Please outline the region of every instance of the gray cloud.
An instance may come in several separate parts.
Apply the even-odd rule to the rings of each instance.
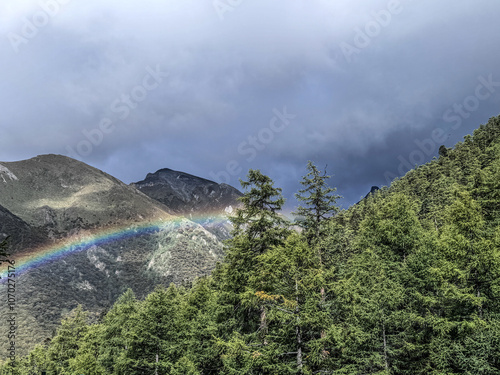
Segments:
[[[205,177],[229,175],[229,183],[239,187],[238,178],[243,178],[249,168],[258,168],[271,175],[291,199],[308,160],[327,167],[346,205],[354,203],[374,185],[386,184],[385,172],[397,174],[401,156],[409,160],[411,152],[419,149],[415,141],[427,139],[438,126],[446,130],[445,145],[450,146],[499,111],[500,86],[487,99],[481,99],[456,130],[442,115],[474,94],[480,77],[500,80],[499,35],[496,17],[500,10],[499,2],[441,1],[335,1],[244,1],[224,13],[222,21],[211,1],[151,1],[146,4],[135,1],[89,1],[47,0],[19,2],[6,0],[0,4],[0,74],[3,115],[0,119],[0,161],[17,160],[45,153],[70,154],[129,183],[143,178],[147,173],[166,166]],[[284,109],[295,116],[281,131],[274,131],[271,124],[276,111]],[[150,71],[160,69],[165,75],[154,89]],[[354,49],[346,56],[346,44]],[[425,162],[436,154],[425,154]]]

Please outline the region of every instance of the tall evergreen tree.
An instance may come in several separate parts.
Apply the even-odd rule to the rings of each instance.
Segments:
[[[291,232],[288,221],[279,213],[285,201],[281,193],[281,189],[274,187],[274,183],[269,177],[264,175],[259,170],[250,170],[247,177],[249,181],[241,181],[242,188],[248,189],[241,198],[242,207],[236,210],[236,215],[230,218],[234,226],[232,233],[233,238],[227,241],[225,261],[218,267],[215,273],[216,278],[226,290],[237,294],[244,293],[249,284],[249,276],[256,271],[257,263],[256,258],[272,247],[283,244],[285,240]]]
[[[342,373],[404,374],[400,359],[408,354],[408,330],[412,327],[411,313],[407,311],[406,294],[404,284],[408,258],[418,249],[422,231],[416,212],[416,206],[403,194],[396,194],[379,203],[376,211],[371,212],[361,223],[353,245],[357,248],[347,260],[345,265],[341,265],[335,279],[333,295],[329,310],[332,317],[332,323],[327,332],[327,339],[331,341],[332,353],[330,360],[331,366]]]
[[[336,188],[328,187],[327,181],[331,176],[326,175],[326,171],[322,174],[310,160],[307,165],[308,174],[304,176],[300,182],[305,188],[300,190],[295,195],[299,202],[303,202],[306,206],[299,206],[294,213],[300,218],[297,221],[298,225],[304,230],[304,234],[311,245],[315,244],[322,238],[324,238],[324,234],[327,228],[326,221],[331,217],[338,212],[339,209],[336,203],[340,196],[335,194]]]
[[[331,177],[326,174],[326,167],[325,172],[321,173],[315,165],[309,160],[307,166],[308,174],[304,176],[300,182],[304,187],[295,196],[299,202],[303,202],[305,206],[300,205],[294,213],[299,216],[297,223],[303,230],[303,234],[307,240],[308,244],[316,249],[320,268],[323,269],[324,259],[326,232],[334,227],[328,225],[328,220],[340,210],[336,203],[340,196],[335,194],[336,188],[328,187],[327,182]],[[320,286],[321,296],[321,303],[325,303],[325,285]],[[325,331],[321,330],[321,337],[325,338]],[[327,355],[326,349],[323,355]]]
[[[254,276],[254,283],[257,287],[256,295],[269,308],[269,335],[272,339],[272,346],[263,348],[261,353],[277,366],[282,366],[275,368],[276,372],[282,374],[289,373],[300,374],[322,370],[324,337],[320,337],[319,332],[325,328],[328,316],[318,302],[321,298],[320,288],[325,286],[325,274],[320,267],[319,258],[313,247],[308,244],[304,237],[297,234],[292,234],[284,245],[274,247],[264,254],[259,256],[260,272]]]
[[[280,213],[285,201],[282,195],[282,189],[274,187],[274,183],[271,178],[263,174],[258,170],[254,170],[250,169],[247,176],[248,181],[240,180],[241,186],[247,190],[240,199],[243,205],[230,220],[235,227],[232,233],[234,237],[244,237],[251,242],[251,251],[257,255],[263,253],[272,246],[282,244],[290,232],[288,228],[289,223]]]
[[[109,374],[100,363],[100,350],[103,343],[103,333],[102,335],[103,325],[99,324],[95,324],[90,326],[85,335],[81,338],[78,350],[75,356],[69,359],[68,373],[73,374],[81,374],[104,375]]]
[[[268,345],[268,309],[255,295],[256,288],[254,276],[260,272],[258,257],[276,246],[282,245],[291,232],[288,221],[279,213],[285,201],[281,193],[281,189],[274,187],[274,181],[257,170],[250,170],[247,176],[248,181],[241,181],[241,185],[246,190],[241,198],[242,206],[231,219],[234,226],[233,238],[227,242],[226,255],[223,262],[214,273],[214,278],[221,288],[219,297],[222,315],[218,318],[226,321],[228,329],[225,334],[229,337],[233,334],[233,338],[226,342],[226,351],[230,351],[239,346],[240,336],[233,333],[241,334],[243,339],[258,345]],[[230,362],[226,361],[226,366],[235,366]]]
[[[85,336],[89,328],[87,322],[88,313],[83,310],[81,304],[75,309],[73,310],[67,318],[63,319],[55,337],[51,341],[48,352],[49,364],[48,374],[64,374],[68,372],[70,360],[76,356],[81,343],[82,338]]]
[[[179,313],[183,304],[183,294],[173,284],[167,289],[158,286],[155,291],[148,295],[131,318],[132,324],[125,334],[126,349],[117,360],[116,373],[120,375],[161,374],[170,372],[173,365],[183,356],[182,345],[183,332],[187,328],[183,323]]]
[[[132,289],[127,289],[118,299],[110,310],[106,315],[103,320],[101,335],[102,344],[100,348],[99,363],[105,369],[108,374],[112,374],[116,373],[117,358],[120,358],[128,348],[128,344],[126,340],[126,335],[132,328],[134,323],[133,318],[137,312],[139,307],[139,303],[136,298]]]

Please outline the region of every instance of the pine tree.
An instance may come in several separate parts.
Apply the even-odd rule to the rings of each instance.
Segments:
[[[327,181],[331,176],[326,175],[326,171],[322,174],[310,160],[307,165],[308,174],[299,182],[305,187],[294,195],[298,200],[305,203],[305,207],[300,205],[294,213],[300,218],[297,221],[298,225],[304,230],[304,234],[311,245],[317,244],[320,239],[323,238],[327,227],[326,223],[328,219],[338,212],[339,209],[336,203],[340,196],[335,194],[336,188],[327,187]]]
[[[404,288],[394,273],[393,265],[386,261],[376,249],[368,249],[350,259],[342,275],[334,284],[332,293],[335,297],[331,301],[329,308],[331,322],[326,332],[326,338],[330,354],[328,358],[329,368],[339,374],[350,373],[393,374],[403,373],[396,370],[395,362],[405,325],[400,318],[400,307],[404,299]]]
[[[69,373],[76,374],[108,375],[108,373],[101,364],[99,356],[100,356],[101,346],[103,346],[103,327],[100,323],[89,326],[86,335],[81,339],[78,350],[75,357],[69,359]]]
[[[422,231],[414,205],[404,194],[395,194],[378,203],[377,210],[371,212],[360,224],[359,230],[352,245],[357,248],[345,264],[340,266],[336,276],[330,310],[330,315],[335,318],[326,333],[332,348],[331,365],[339,370],[360,373],[403,374],[404,370],[400,359],[408,355],[408,331],[412,326],[411,313],[407,309],[407,298],[405,284],[408,260],[418,250]]]
[[[182,325],[184,328],[182,343],[184,355],[174,367],[180,372],[181,364],[186,367],[186,372],[192,371],[194,365],[198,371],[204,374],[213,374],[215,370],[221,367],[221,362],[216,347],[216,340],[213,338],[223,335],[226,329],[227,320],[218,321],[221,307],[219,303],[219,296],[213,281],[212,277],[205,277],[195,281],[190,289],[185,296],[185,300],[179,312],[179,319],[183,321]]]
[[[303,374],[313,370],[318,371],[324,355],[323,343],[324,339],[318,334],[325,325],[327,315],[321,308],[318,302],[321,298],[320,288],[325,286],[325,273],[321,270],[318,256],[313,247],[309,245],[305,239],[297,234],[293,234],[289,237],[284,245],[274,247],[264,254],[259,256],[259,273],[254,276],[254,284],[257,288],[255,294],[269,308],[269,335],[272,339],[270,348],[262,347],[262,355],[277,365],[283,366],[277,372],[285,374],[288,369],[293,368],[295,374]]]
[[[301,184],[305,187],[294,195],[300,202],[304,202],[306,206],[299,206],[294,214],[299,216],[297,223],[303,230],[303,234],[307,240],[308,244],[316,249],[320,269],[322,269],[325,261],[325,243],[327,230],[333,228],[328,226],[328,220],[340,210],[335,201],[342,197],[335,194],[336,188],[327,187],[327,180],[332,177],[326,174],[326,169],[322,175],[317,167],[309,160],[307,166],[308,174],[302,178]],[[324,304],[326,298],[324,285],[320,286],[321,296],[321,303]],[[321,338],[325,338],[325,331],[321,330]],[[327,351],[325,349],[322,354],[327,355]]]
[[[223,289],[241,297],[249,285],[249,277],[255,272],[258,265],[257,256],[262,254],[272,247],[283,244],[285,240],[290,233],[289,224],[279,213],[285,201],[279,188],[275,188],[272,180],[257,170],[250,170],[247,177],[249,181],[241,181],[242,188],[248,189],[241,198],[242,206],[236,211],[236,215],[230,218],[234,226],[232,233],[233,238],[227,241],[225,260],[214,273],[216,279],[221,285]]]
[[[453,294],[457,296],[463,294],[471,297],[457,301],[461,306],[459,314],[471,314],[475,311],[480,316],[488,306],[486,297],[495,298],[490,285],[500,276],[499,270],[500,260],[491,240],[486,238],[485,225],[479,204],[471,198],[470,194],[456,186],[456,201],[446,209],[445,215],[447,223],[443,229],[440,238],[440,248],[442,256],[441,268],[449,282],[448,286],[454,290]],[[464,303],[467,299],[470,304],[468,309]]]
[[[231,219],[234,226],[233,238],[227,242],[226,256],[223,262],[214,273],[214,278],[220,286],[219,300],[220,308],[219,320],[225,320],[227,327],[225,335],[227,339],[225,348],[232,351],[231,347],[239,345],[239,335],[233,343],[232,338],[237,331],[248,342],[258,345],[267,345],[269,342],[267,338],[268,330],[267,308],[255,295],[254,275],[259,273],[259,265],[258,257],[276,246],[282,245],[290,233],[289,224],[279,213],[285,201],[281,193],[281,189],[274,187],[273,180],[256,170],[250,170],[247,177],[249,181],[241,181],[241,186],[247,190],[241,198],[242,206]],[[225,366],[233,366],[232,362],[225,360]]]
[[[428,332],[427,348],[428,354],[427,367],[434,369],[435,373],[495,373],[499,370],[498,361],[495,356],[497,352],[491,344],[500,340],[498,328],[498,279],[500,275],[500,254],[494,243],[494,239],[489,239],[485,230],[485,224],[479,204],[473,200],[468,192],[458,185],[453,185],[455,201],[445,209],[444,218],[445,225],[441,229],[433,251],[425,256],[428,267],[420,272],[424,282],[420,292],[423,310],[419,312],[425,322],[424,326],[431,328]]]
[[[183,296],[180,290],[172,284],[167,290],[159,285],[139,306],[136,313],[132,316],[130,328],[124,335],[126,348],[118,359],[115,372],[120,375],[159,374],[168,373],[172,367],[182,356],[182,338],[185,327],[178,316],[183,304]]]
[[[80,305],[71,312],[67,318],[63,319],[55,337],[51,341],[48,353],[49,364],[50,368],[47,370],[57,373],[64,373],[68,371],[70,359],[76,356],[82,340],[89,328],[87,324],[87,319],[88,313],[84,311],[81,305]]]
[[[283,189],[274,187],[274,183],[268,176],[264,175],[258,170],[254,170],[250,169],[247,176],[248,181],[240,180],[241,185],[244,189],[248,189],[240,199],[243,205],[230,220],[234,226],[233,237],[243,237],[248,240],[251,247],[251,251],[256,255],[261,254],[272,246],[282,244],[290,232],[288,228],[288,222],[279,213],[284,205],[285,201],[281,193]]]
[[[138,310],[139,304],[132,290],[128,289],[124,294],[120,296],[113,306],[103,319],[102,330],[102,344],[100,348],[99,363],[109,374],[115,373],[116,361],[124,354],[128,348],[126,339],[126,335],[133,327],[134,322],[132,318],[134,317]]]

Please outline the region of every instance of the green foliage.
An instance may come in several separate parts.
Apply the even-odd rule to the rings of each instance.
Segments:
[[[263,253],[267,249],[272,246],[281,244],[290,232],[287,228],[288,223],[279,213],[285,201],[281,193],[282,188],[275,188],[272,180],[267,176],[263,175],[260,171],[251,169],[247,175],[248,181],[240,181],[243,188],[248,189],[243,196],[239,198],[243,205],[243,208],[237,210],[235,216],[230,218],[234,226],[233,237],[244,237],[253,252],[257,254]]]
[[[117,358],[121,358],[127,348],[127,344],[124,340],[125,336],[133,327],[133,320],[131,319],[137,312],[139,307],[132,289],[128,289],[123,295],[119,297],[112,308],[105,316],[102,323],[102,328],[100,332],[100,337],[102,344],[100,347],[98,361],[108,374],[115,374],[117,371]]]
[[[73,374],[83,374],[102,375],[109,374],[101,363],[100,358],[101,345],[103,345],[103,333],[104,325],[91,325],[84,337],[81,340],[81,345],[79,346],[77,354],[69,360],[69,369],[68,373]]]
[[[226,244],[226,257],[210,277],[198,279],[189,287],[160,287],[139,302],[130,290],[122,295],[99,324],[88,325],[85,311],[78,307],[63,321],[55,336],[45,346],[39,345],[27,356],[14,363],[2,363],[0,374],[39,374],[42,369],[49,374],[186,374],[190,375],[213,374],[400,374],[405,375],[500,374],[500,118],[494,118],[452,149],[441,149],[439,158],[410,172],[404,177],[345,211],[337,212],[335,190],[326,186],[326,177],[310,162],[298,199],[306,205],[300,209],[302,232],[292,232],[279,212],[284,202],[280,189],[274,187],[271,179],[252,169],[242,184],[248,190],[242,198],[243,206],[233,219],[234,227],[233,238]]]
[[[310,244],[319,241],[324,235],[326,228],[326,220],[338,212],[338,208],[336,205],[336,200],[342,197],[334,194],[336,189],[327,186],[327,181],[331,176],[326,175],[326,171],[322,174],[310,160],[307,165],[308,174],[299,182],[305,187],[295,195],[299,202],[304,202],[305,206],[299,206],[295,213],[299,217],[298,224],[304,229],[304,234]]]
[[[325,286],[328,275],[320,266],[320,258],[314,248],[308,244],[306,238],[297,234],[293,234],[289,237],[284,245],[272,248],[266,253],[259,256],[259,273],[254,276],[256,288],[255,294],[267,308],[268,314],[268,338],[267,343],[259,353],[271,359],[278,354],[278,362],[284,368],[306,373],[322,363],[321,331],[326,329],[327,313],[322,307],[322,298],[321,291]],[[287,373],[283,370],[278,373]]]
[[[52,339],[48,355],[51,361],[55,364],[55,368],[57,372],[67,372],[70,359],[75,357],[80,346],[82,340],[86,334],[89,328],[87,324],[87,313],[83,311],[81,306],[78,306],[68,317],[62,320],[61,325],[57,332],[56,336]]]

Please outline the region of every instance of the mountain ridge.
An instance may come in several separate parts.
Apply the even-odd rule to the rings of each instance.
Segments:
[[[131,184],[141,192],[165,205],[171,213],[184,216],[200,224],[210,232],[217,236],[221,240],[229,239],[232,226],[227,217],[240,205],[239,199],[243,194],[230,185],[216,182],[186,173],[167,168],[162,168],[153,173],[148,173],[145,179]]]
[[[80,304],[97,316],[108,308],[127,288],[132,288],[138,297],[144,297],[158,284],[181,283],[209,273],[223,256],[223,245],[218,237],[202,225],[174,212],[161,202],[148,196],[135,187],[83,162],[60,155],[49,154],[15,162],[0,162],[0,241],[10,235],[9,252],[12,259],[22,260],[31,267],[17,277],[16,289],[19,315],[18,349],[21,354],[49,336],[64,314]],[[100,234],[110,233],[110,240],[92,242]],[[61,255],[56,259],[49,258],[54,250]],[[38,266],[29,260],[42,256]],[[4,353],[6,342],[1,342],[0,349]],[[1,306],[0,313],[6,313],[5,306]]]

